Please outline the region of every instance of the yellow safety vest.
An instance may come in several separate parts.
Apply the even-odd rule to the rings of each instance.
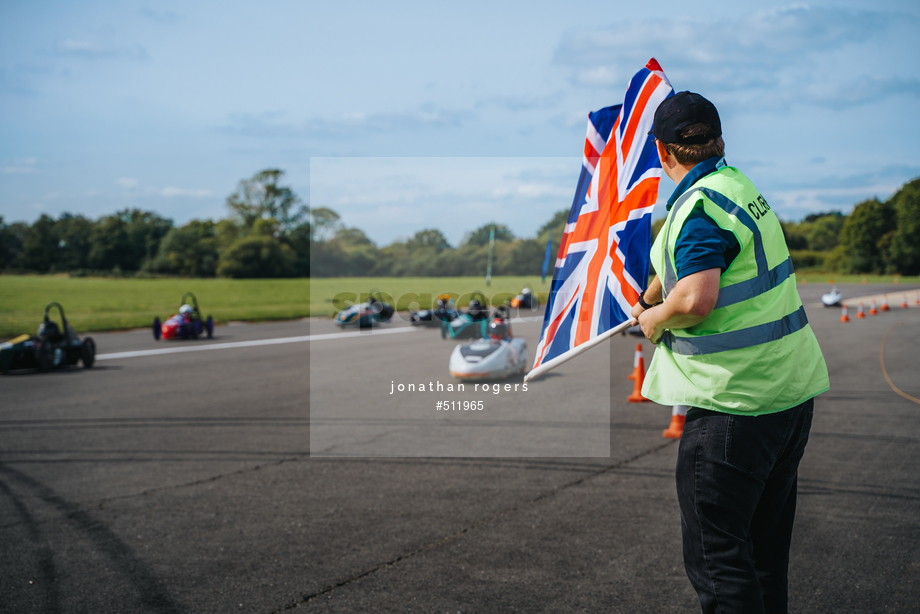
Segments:
[[[700,179],[675,202],[652,248],[650,260],[662,283],[664,300],[676,285],[675,250],[680,230],[692,211],[698,207],[722,228],[733,233],[740,244],[740,253],[721,275],[717,305],[705,320],[689,328],[665,331],[655,353],[641,392],[646,397],[665,406],[681,404],[734,414],[757,415],[783,411],[830,389],[825,361],[798,295],[793,267],[778,219],[756,187],[737,169],[726,166]]]

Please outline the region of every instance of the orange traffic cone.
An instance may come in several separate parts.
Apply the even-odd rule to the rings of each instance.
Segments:
[[[878,313],[877,307],[876,305],[876,301],[873,299],[871,302],[871,306],[869,311],[869,315],[877,315]]]
[[[861,319],[865,318],[864,307],[863,303],[861,302],[860,302],[857,313],[857,314],[856,318]]]
[[[672,410],[671,423],[670,421],[669,427],[662,432],[662,436],[665,438],[678,439],[681,437],[686,418],[687,406],[683,405],[675,405]]]
[[[643,384],[645,375],[644,362],[644,358],[642,354],[642,348],[641,343],[638,343],[636,351],[636,360],[635,358],[636,367],[632,376],[634,383],[634,390],[627,400],[630,402],[644,402],[649,401],[641,393],[641,389]]]
[[[839,321],[844,323],[850,321],[847,311],[847,306],[845,303],[842,307],[842,315]]]
[[[640,363],[644,369],[644,362],[641,343],[638,343],[634,355],[634,368],[632,372],[628,377],[629,380],[636,380],[637,377],[644,377],[644,372],[643,375],[639,375]]]
[[[885,311],[889,311],[889,306],[887,296],[887,294],[883,296],[882,304],[880,310],[884,312]]]
[[[908,308],[908,302],[906,294],[904,294],[903,297],[901,308],[906,309]]]
[[[920,305],[920,292],[918,292],[915,299],[915,305]]]

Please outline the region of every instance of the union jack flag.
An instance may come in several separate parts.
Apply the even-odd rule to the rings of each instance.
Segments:
[[[629,82],[623,104],[605,108],[589,114],[582,169],[558,254],[540,340],[536,350],[534,368],[578,346],[629,319],[632,307],[647,284],[651,243],[651,216],[657,197],[661,169],[653,139],[648,133],[651,128],[655,111],[660,103],[674,92],[658,62],[653,57]]]

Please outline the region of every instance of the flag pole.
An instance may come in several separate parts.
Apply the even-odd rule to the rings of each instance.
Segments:
[[[489,246],[488,261],[486,281],[486,286],[490,286],[492,274],[492,264],[494,245],[495,232],[494,223],[490,230]]]
[[[542,278],[541,283],[545,285],[545,280],[547,275],[549,266],[551,260],[552,230],[550,228],[549,234],[544,261],[542,269]]]
[[[636,324],[635,319],[630,319],[559,356],[538,366],[527,373],[523,380],[526,383],[556,367],[566,362],[606,340],[618,333]]]

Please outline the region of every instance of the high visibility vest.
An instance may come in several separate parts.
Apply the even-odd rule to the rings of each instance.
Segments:
[[[691,212],[698,207],[724,230],[734,233],[741,250],[720,278],[718,299],[712,312],[701,322],[689,328],[665,331],[644,381],[642,395],[662,405],[686,405],[734,414],[760,415],[789,409],[829,389],[827,368],[819,346],[808,321],[796,287],[795,275],[780,223],[762,195],[739,170],[725,165],[718,170],[700,179],[675,202],[651,250],[651,262],[662,283],[664,300],[676,285],[675,248],[680,231]]]

